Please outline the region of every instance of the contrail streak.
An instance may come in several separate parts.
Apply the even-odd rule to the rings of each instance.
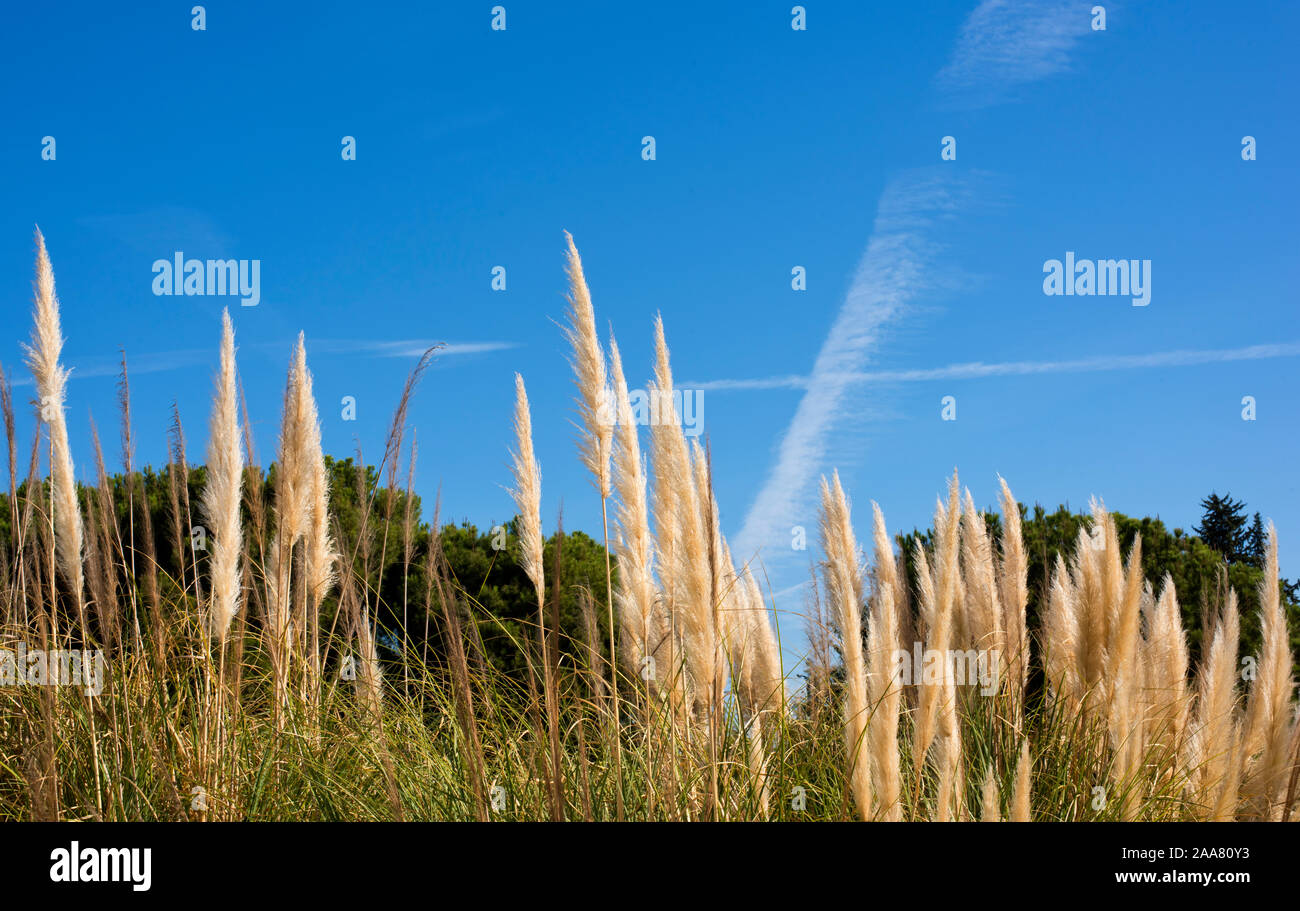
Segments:
[[[849,384],[882,384],[957,379],[975,379],[996,376],[1081,372],[1095,372],[1166,367],[1180,367],[1300,356],[1300,342],[1272,343],[1228,349],[1195,350],[1185,349],[1148,354],[1100,356],[1056,361],[1017,361],[998,363],[970,362],[934,368],[856,372],[839,375],[834,379]],[[818,377],[786,375],[751,379],[723,379],[689,384],[694,388],[712,391],[782,389],[807,389]]]

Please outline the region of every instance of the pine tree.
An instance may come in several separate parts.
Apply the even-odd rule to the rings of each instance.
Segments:
[[[1252,565],[1262,568],[1268,544],[1265,529],[1259,512],[1255,512],[1252,524],[1246,536],[1245,554],[1248,560]]]
[[[1234,501],[1229,494],[1221,497],[1214,492],[1202,501],[1203,515],[1200,526],[1193,528],[1205,544],[1222,555],[1227,562],[1232,563],[1249,560],[1248,542],[1250,531],[1246,528],[1247,520],[1244,501]]]

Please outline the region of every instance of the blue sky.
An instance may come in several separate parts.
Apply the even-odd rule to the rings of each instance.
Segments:
[[[33,4],[11,10],[0,44],[5,103],[0,148],[0,272],[6,276],[4,368],[26,382],[19,344],[29,333],[34,224],[45,232],[63,305],[70,418],[79,476],[90,478],[89,417],[117,450],[114,375],[119,346],[130,361],[139,459],[161,462],[172,400],[185,421],[192,459],[201,460],[222,306],[231,305],[260,462],[272,459],[284,370],[296,332],[305,331],[329,452],[375,459],[414,352],[433,340],[453,346],[426,376],[409,414],[420,440],[417,485],[429,504],[441,484],[444,517],[489,526],[510,516],[508,455],[514,371],[528,382],[548,525],[563,502],[566,528],[599,531],[599,505],[575,455],[569,371],[557,322],[564,312],[563,229],[571,230],[582,253],[601,326],[614,325],[632,383],[649,378],[653,314],[663,312],[679,385],[703,391],[723,526],[740,560],[760,553],[783,614],[800,612],[810,550],[791,550],[791,527],[815,528],[816,477],[839,467],[865,537],[873,498],[894,533],[925,525],[953,466],[981,506],[994,504],[999,472],[1022,501],[1082,507],[1095,494],[1115,509],[1190,529],[1205,493],[1230,491],[1278,523],[1284,574],[1299,573],[1300,497],[1294,467],[1300,422],[1296,151],[1296,5],[1108,2],[1106,30],[1092,30],[1088,2],[811,3],[805,31],[791,30],[790,3],[507,3],[507,30],[490,30],[491,4],[207,4],[206,31],[192,31],[189,4]],[[261,260],[261,304],[242,309],[235,298],[154,296],[151,264],[180,250],[191,257]],[[1081,258],[1151,260],[1152,299],[1045,296],[1042,264],[1069,251]],[[940,161],[941,137],[956,137],[957,160]],[[341,420],[342,396],[357,398],[357,421]],[[790,289],[792,267],[807,269],[807,291]],[[507,268],[507,291],[490,290],[495,265]],[[940,420],[945,395],[957,398],[957,421]],[[1256,397],[1257,421],[1240,419],[1244,395]],[[356,137],[356,161],[341,160],[342,136]],[[1244,135],[1256,137],[1258,160],[1241,160]],[[56,160],[41,160],[42,137],[55,136]],[[644,135],[656,137],[656,160],[641,159]]]

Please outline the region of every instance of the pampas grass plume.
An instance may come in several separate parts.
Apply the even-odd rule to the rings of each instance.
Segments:
[[[240,516],[241,489],[244,465],[237,409],[234,334],[228,311],[223,310],[220,364],[213,404],[207,453],[207,481],[202,497],[202,510],[212,538],[211,576],[208,618],[210,632],[213,637],[224,642],[228,636],[231,623],[240,606],[240,591],[242,539]]]

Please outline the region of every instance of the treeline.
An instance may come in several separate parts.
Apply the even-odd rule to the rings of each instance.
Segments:
[[[432,665],[444,663],[443,608],[429,570],[432,523],[422,520],[422,499],[388,478],[382,480],[373,466],[327,457],[334,537],[344,565],[351,564],[356,588],[378,623],[380,660],[395,669],[403,646]],[[186,472],[173,463],[161,472],[147,466],[128,477],[120,473],[106,478],[120,535],[123,559],[116,565],[117,591],[134,590],[143,624],[148,622],[151,598],[169,605],[188,603],[197,611],[192,565],[199,568],[199,587],[206,587],[207,532],[198,508],[207,473],[202,466],[189,466]],[[536,601],[532,585],[517,561],[518,545],[513,521],[485,530],[467,522],[441,524],[440,541],[444,562],[461,597],[455,599],[476,652],[473,656],[524,682],[529,661],[522,649],[536,646]],[[569,663],[593,661],[593,646],[603,661],[608,659],[608,619],[603,546],[582,532],[556,532],[545,543],[546,566],[556,583],[547,606],[548,622],[558,622],[558,647]],[[274,536],[275,464],[267,472],[246,468],[244,491],[244,526],[250,535]],[[21,483],[9,509],[0,509],[1,586],[10,586],[16,517],[27,507],[28,482]],[[101,499],[96,487],[78,487],[87,529],[87,550],[94,548]],[[251,623],[261,623],[264,594],[255,582],[244,590],[244,613]],[[323,627],[345,624],[339,613],[340,588],[336,585],[321,605]],[[365,501],[371,502],[364,538],[361,532]],[[39,486],[45,504],[49,495],[48,480]],[[257,545],[249,545],[249,558],[257,563]],[[254,566],[253,578],[262,578],[261,566]]]
[[[1202,501],[1203,519],[1190,535],[1182,527],[1169,530],[1160,518],[1135,518],[1113,511],[1122,551],[1126,553],[1140,534],[1143,576],[1158,596],[1167,575],[1175,587],[1193,660],[1199,660],[1204,619],[1219,609],[1230,588],[1236,591],[1241,615],[1242,654],[1256,654],[1260,641],[1259,614],[1259,588],[1264,578],[1263,564],[1267,543],[1260,513],[1249,519],[1243,503],[1213,494]],[[1062,505],[1050,513],[1037,504],[1030,509],[1021,504],[1022,530],[1028,561],[1028,618],[1030,630],[1038,628],[1058,556],[1069,566],[1081,529],[1093,527],[1090,513],[1074,512]],[[1279,587],[1290,630],[1292,652],[1300,658],[1300,581],[1278,580]],[[915,584],[914,547],[918,539],[931,546],[935,541],[933,528],[896,536],[910,583]],[[1001,545],[1002,519],[990,510],[984,515],[995,547]]]
[[[429,571],[432,524],[422,520],[421,497],[351,459],[327,459],[336,543],[378,621],[380,660],[396,669],[403,646],[432,664],[444,661],[442,605]],[[1243,503],[1213,494],[1203,501],[1204,517],[1191,535],[1180,528],[1169,530],[1159,518],[1136,518],[1113,512],[1124,553],[1141,535],[1143,574],[1157,594],[1168,575],[1176,589],[1193,658],[1199,658],[1204,617],[1218,609],[1230,587],[1239,595],[1243,654],[1254,654],[1259,645],[1258,590],[1263,579],[1264,529],[1258,513],[1249,518]],[[483,530],[468,522],[440,524],[440,549],[460,597],[456,600],[479,659],[525,682],[529,650],[536,645],[536,601],[532,586],[519,562],[514,520]],[[197,504],[206,479],[203,466],[189,466],[185,491],[172,491],[174,465],[161,472],[148,467],[134,473],[130,484],[122,473],[107,478],[125,557],[117,583],[124,592],[132,583],[125,567],[136,566],[137,598],[142,604],[155,595],[166,604],[195,599],[195,582],[183,574],[182,548],[193,546],[203,585],[205,533]],[[605,555],[601,542],[582,532],[556,532],[545,543],[546,569],[555,583],[549,596],[563,663],[580,666],[608,659],[608,616],[605,583]],[[1028,561],[1028,625],[1037,630],[1058,556],[1069,564],[1081,528],[1091,528],[1092,515],[1060,506],[1050,514],[1041,505],[1021,506],[1022,527]],[[275,465],[265,473],[249,468],[245,491],[246,527],[273,531]],[[29,487],[23,482],[10,510],[0,510],[0,543],[7,547],[0,584],[9,585],[15,512],[21,512]],[[1300,582],[1281,579],[1279,585],[1290,628],[1292,651],[1300,657]],[[914,542],[935,543],[933,528],[895,537],[911,590],[915,590]],[[334,624],[340,602],[337,587],[322,603],[323,624]],[[95,488],[79,489],[88,524],[100,502]],[[829,638],[815,617],[809,629],[814,651],[827,648]],[[995,546],[1001,544],[1002,518],[992,510],[984,515]],[[246,593],[245,606],[260,621],[261,594],[255,585]],[[373,502],[364,540],[360,534],[364,500]],[[262,516],[253,516],[253,504],[260,504]]]

